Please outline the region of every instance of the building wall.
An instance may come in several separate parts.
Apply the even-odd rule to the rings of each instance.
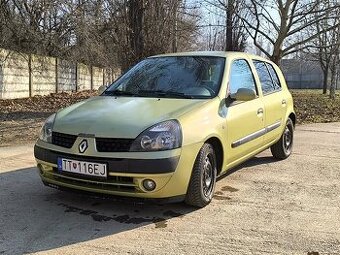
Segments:
[[[297,59],[284,59],[281,63],[281,68],[286,79],[289,88],[300,89],[321,89],[323,86],[323,73],[321,67],[317,61],[305,61]]]

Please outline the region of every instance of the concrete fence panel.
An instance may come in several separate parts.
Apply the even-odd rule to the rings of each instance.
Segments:
[[[93,80],[92,78],[93,84],[93,89],[97,89],[102,85],[104,84],[104,72],[102,68],[93,67],[92,70],[92,74]]]
[[[47,95],[56,91],[56,59],[51,57],[44,57],[32,55],[31,59],[32,75],[32,96],[37,95]]]
[[[45,95],[57,92],[97,89],[104,84],[110,84],[120,73],[119,69],[104,68],[100,68],[79,63],[75,63],[65,60],[58,59],[51,57],[24,54],[3,49],[0,48],[0,99],[7,99],[20,98],[38,95]]]
[[[111,72],[112,74],[112,69],[107,69],[105,70],[104,71],[104,76],[103,81],[104,79],[104,85],[110,85],[110,81],[114,80],[112,78]]]
[[[109,85],[119,77],[121,73],[122,72],[118,69],[106,68],[108,69],[104,69],[104,75],[103,80],[105,85]]]
[[[8,99],[13,98],[20,98],[29,96],[29,85],[28,58],[26,58],[26,55],[18,53],[5,50],[0,50],[0,98]]]
[[[59,60],[58,58],[58,64],[57,62],[58,67],[57,74],[58,76],[57,81],[58,83],[57,88],[57,92],[68,91],[76,91],[77,81],[77,64],[64,60]]]
[[[77,90],[90,90],[91,88],[91,67],[87,66],[83,64],[78,64],[78,79]]]

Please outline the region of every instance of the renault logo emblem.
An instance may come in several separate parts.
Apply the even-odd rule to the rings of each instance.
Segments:
[[[88,147],[88,143],[86,139],[85,139],[81,141],[78,148],[80,153],[84,153]]]

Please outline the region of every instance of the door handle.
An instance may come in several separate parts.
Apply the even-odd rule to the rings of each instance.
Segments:
[[[264,110],[263,112],[263,108],[259,108],[257,111],[257,115],[259,115],[263,114]]]

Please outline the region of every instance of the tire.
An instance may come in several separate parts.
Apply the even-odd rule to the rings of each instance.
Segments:
[[[210,203],[212,199],[215,190],[216,182],[217,171],[216,166],[216,156],[212,145],[208,143],[205,143],[200,150],[194,164],[190,181],[185,199],[185,203],[189,205],[202,208]]]
[[[292,120],[289,118],[287,121],[284,131],[279,141],[270,147],[273,157],[280,160],[285,159],[289,157],[292,151],[294,134],[294,126]]]

